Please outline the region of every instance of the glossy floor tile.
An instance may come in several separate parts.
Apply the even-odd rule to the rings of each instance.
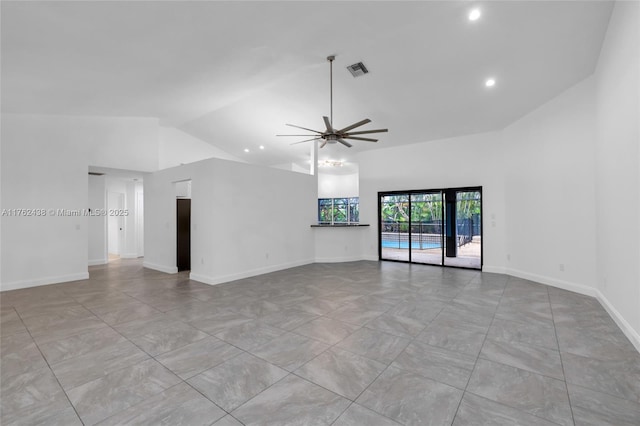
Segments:
[[[562,425],[568,425],[573,423],[566,385],[564,381],[544,376],[514,367],[490,361],[479,359],[467,387],[467,391],[493,401],[509,406]]]
[[[68,398],[74,406],[79,416],[85,424],[94,424],[147,399],[181,382],[181,380],[155,360],[147,360],[132,366],[121,369],[67,391]]]
[[[226,411],[230,412],[286,376],[288,372],[276,366],[247,353],[244,353],[189,379],[188,383]]]
[[[349,405],[350,401],[336,394],[296,376],[290,375],[283,380],[272,386],[230,414],[235,417],[245,425],[250,426],[254,425],[275,426],[300,425],[320,425],[331,424]]]
[[[420,341],[413,341],[391,365],[391,366],[420,375],[463,390],[465,389],[475,365],[477,358],[462,353],[426,344]]]
[[[400,424],[360,405],[353,403],[333,424],[333,426],[356,426],[365,425],[388,426],[398,426]]]
[[[106,419],[98,424],[102,426],[113,425],[150,425],[154,424],[177,425],[207,425],[214,421],[223,417],[227,414],[216,405],[185,383],[180,383],[174,386]]]
[[[288,371],[294,371],[299,367],[317,356],[329,348],[329,345],[294,333],[286,333],[277,337],[268,343],[252,351],[255,355]]]
[[[321,354],[297,370],[295,374],[351,400],[355,400],[385,369],[386,365],[378,362],[337,348],[333,348]]]
[[[396,425],[616,425],[640,425],[640,355],[596,299],[505,275],[389,262],[359,262],[308,265],[213,286],[189,280],[187,272],[170,275],[142,268],[141,260],[121,260],[90,268],[91,279],[1,293],[0,297],[0,421],[1,425],[150,424],[239,426],[246,425]]]
[[[419,424],[436,425],[451,424],[464,391],[392,366],[385,370],[367,390],[358,398],[357,403],[394,420],[402,424],[413,425]]]
[[[184,346],[156,357],[156,359],[173,372],[184,380],[188,379],[225,361],[242,353],[240,349],[226,343],[212,336],[206,338]]]
[[[467,392],[464,396],[458,409],[453,426],[553,426],[558,424],[550,421],[496,402]]]

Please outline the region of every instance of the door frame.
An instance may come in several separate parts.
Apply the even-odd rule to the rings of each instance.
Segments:
[[[483,199],[483,186],[466,186],[464,187],[437,188],[414,190],[379,191],[377,196],[378,214],[377,218],[378,228],[378,260],[403,263],[411,263],[435,266],[464,269],[478,270],[482,271],[484,260],[484,247],[483,230],[484,226]],[[409,231],[409,260],[385,259],[382,258],[382,228],[381,224],[382,206],[381,200],[383,196],[394,195],[408,195],[409,212],[411,212],[411,194],[434,193],[440,192],[442,196],[442,216],[443,224],[441,232],[441,239],[444,243],[446,237],[445,232],[446,223],[445,222],[445,191],[460,192],[480,192],[480,209],[481,213],[480,228],[480,236],[481,240],[480,249],[480,269],[476,268],[445,264],[445,247],[443,246],[441,250],[441,265],[430,264],[413,262],[411,250],[411,213],[409,215],[408,227]]]
[[[176,198],[176,265],[178,272],[187,271],[191,271],[191,208],[192,202],[191,198]],[[180,225],[181,217],[180,213],[182,209],[188,212],[188,216],[186,216],[186,220],[188,223],[186,235],[181,235],[181,229]],[[188,244],[181,245],[181,241],[184,237],[188,238]],[[182,258],[184,254],[185,265],[180,262]],[[187,260],[188,257],[188,268],[186,264]],[[182,247],[184,252],[179,249]]]
[[[108,260],[108,253],[119,255],[117,256],[122,256],[125,239],[125,225],[124,216],[120,215],[107,215],[107,262]],[[114,191],[107,191],[107,211],[116,210],[124,210],[126,201],[125,193]],[[117,241],[114,241],[117,247],[113,253],[108,249],[115,247],[109,247],[110,236],[114,225],[116,228],[114,235]],[[112,200],[115,202],[116,206],[113,205]]]

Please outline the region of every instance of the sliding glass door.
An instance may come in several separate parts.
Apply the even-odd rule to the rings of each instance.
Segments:
[[[481,187],[457,188],[411,191],[399,191],[379,193],[379,259],[386,260],[481,269],[482,265],[481,212]]]
[[[443,222],[442,217],[443,213],[442,192],[436,192],[410,193],[411,207],[411,261],[415,263],[442,265],[443,240],[442,235]]]
[[[480,269],[482,264],[481,217],[481,190],[449,190],[444,193],[447,198],[446,207],[447,214],[446,218],[452,226],[445,226],[447,232],[445,243],[447,248],[444,260],[444,265]]]
[[[410,261],[409,240],[408,230],[409,224],[409,194],[388,194],[380,197],[380,223],[379,227],[380,231],[380,255],[382,259],[391,260]]]

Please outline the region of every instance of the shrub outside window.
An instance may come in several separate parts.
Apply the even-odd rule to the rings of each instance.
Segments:
[[[323,198],[318,200],[318,222],[321,224],[337,224],[359,223],[359,197],[353,197],[351,198]]]

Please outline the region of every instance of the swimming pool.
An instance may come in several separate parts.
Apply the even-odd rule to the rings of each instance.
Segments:
[[[409,245],[408,241],[386,240],[382,239],[382,247],[385,248],[408,249]],[[441,244],[439,243],[424,242],[423,241],[421,245],[418,241],[412,241],[411,246],[412,249],[424,249],[422,250],[441,248]]]

